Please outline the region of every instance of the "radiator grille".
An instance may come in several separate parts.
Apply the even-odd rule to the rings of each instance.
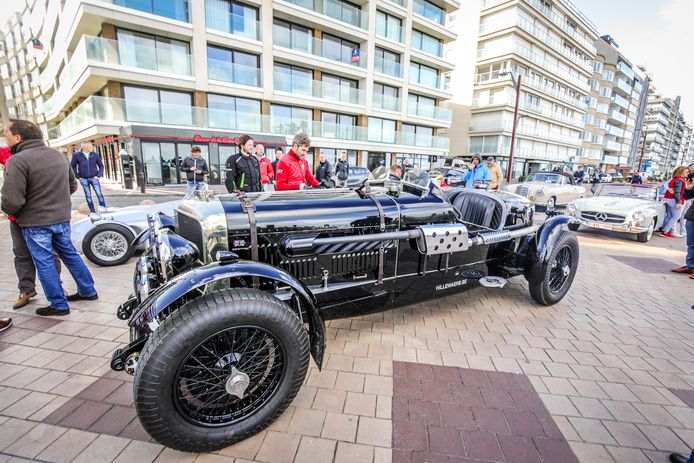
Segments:
[[[519,193],[519,195],[526,197],[527,197],[530,191],[530,188],[527,186],[521,186]]]
[[[200,251],[204,253],[202,228],[199,221],[184,214],[178,212],[176,213],[177,223],[177,227],[176,231],[179,235],[192,242],[197,246]]]
[[[603,213],[596,211],[583,211],[580,216],[584,219],[593,221],[614,224],[618,224],[622,223],[626,220],[626,216],[617,215],[615,214]],[[604,214],[604,218],[598,219],[597,214]]]

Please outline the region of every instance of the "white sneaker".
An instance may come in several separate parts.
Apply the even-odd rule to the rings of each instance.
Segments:
[[[681,233],[674,232],[672,233],[675,237],[679,238],[683,238],[685,235]]]

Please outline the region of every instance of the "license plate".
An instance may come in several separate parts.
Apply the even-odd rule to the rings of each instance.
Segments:
[[[612,225],[608,224],[600,223],[590,223],[588,224],[590,227],[608,230],[610,230],[612,229]]]

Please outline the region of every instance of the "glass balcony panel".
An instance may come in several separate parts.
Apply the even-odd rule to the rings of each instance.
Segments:
[[[380,73],[390,75],[395,77],[402,78],[402,64],[391,60],[388,60],[378,56],[375,56],[375,64],[374,71]]]
[[[108,3],[112,3],[116,5],[134,9],[140,11],[157,15],[184,22],[190,22],[190,9],[189,0],[107,0]]]
[[[216,80],[238,84],[259,87],[261,83],[261,70],[258,68],[208,58],[208,78],[212,80]]]
[[[227,1],[211,0],[206,0],[205,8],[206,16],[206,25],[208,28],[244,37],[253,40],[260,40],[260,23],[257,19],[257,15],[256,10],[249,8],[242,10],[244,14],[232,13],[229,10],[229,4]]]
[[[381,93],[373,93],[373,104],[375,108],[392,111],[401,111],[401,98]]]
[[[323,40],[314,38],[310,38],[300,31],[289,31],[285,28],[276,24],[273,27],[273,39],[275,45],[311,54],[343,63],[353,65],[364,68],[366,67],[366,50],[358,48],[353,48],[341,44],[332,40]]]
[[[415,13],[421,16],[442,26],[445,26],[445,14],[444,10],[428,2],[421,0],[414,0],[414,13]]]

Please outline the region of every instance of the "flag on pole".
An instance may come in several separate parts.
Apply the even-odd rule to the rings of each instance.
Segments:
[[[43,45],[39,39],[33,39],[31,40],[32,46],[35,50],[39,50],[42,51],[44,47],[43,46]]]
[[[360,49],[358,48],[356,48],[352,50],[352,55],[351,59],[352,63],[359,63],[360,61]]]

